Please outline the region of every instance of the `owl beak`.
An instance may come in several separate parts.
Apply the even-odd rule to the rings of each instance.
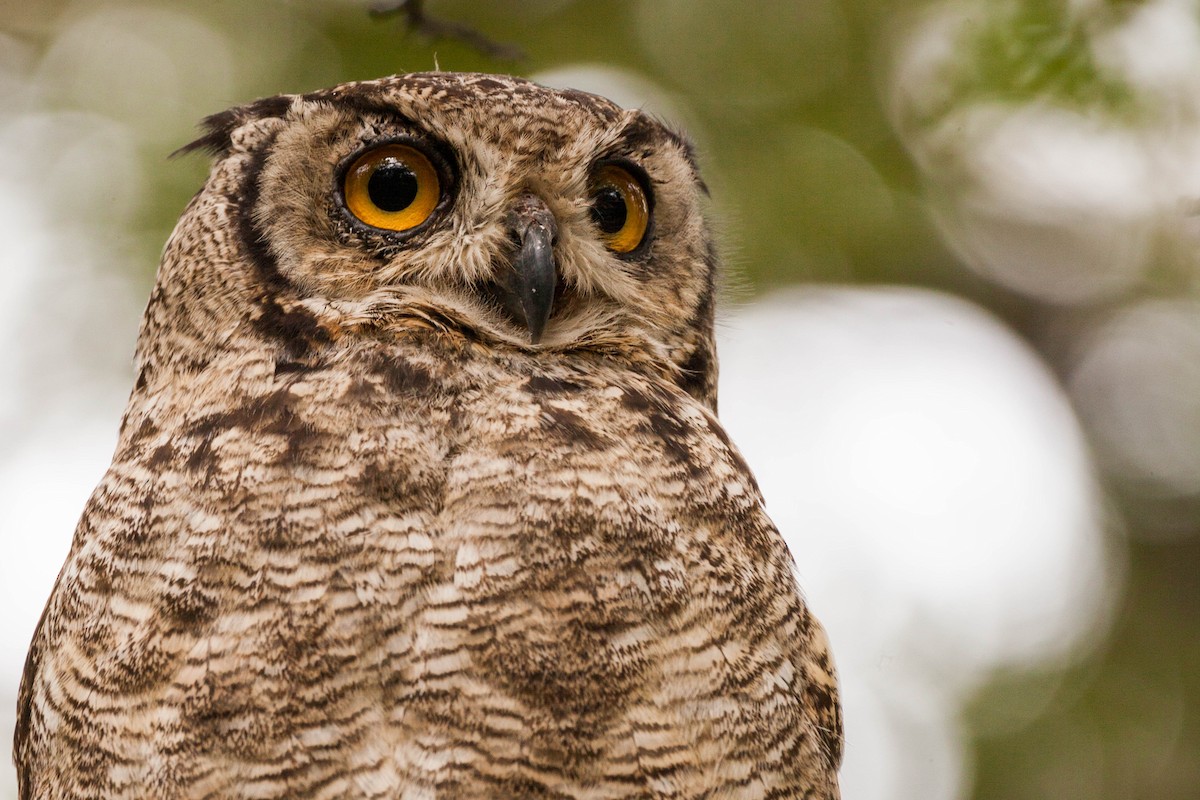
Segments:
[[[510,301],[507,305],[517,307],[529,331],[532,345],[539,343],[551,313],[557,281],[557,272],[553,249],[557,234],[557,226],[554,216],[542,199],[532,194],[526,194],[519,199],[509,218],[510,231],[518,249],[512,260],[513,273],[503,287]]]

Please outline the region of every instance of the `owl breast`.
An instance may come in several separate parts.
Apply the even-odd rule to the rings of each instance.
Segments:
[[[185,392],[176,415],[165,398],[130,412],[117,461],[89,507],[91,545],[71,560],[45,625],[74,647],[43,655],[43,670],[67,689],[43,694],[52,719],[72,719],[67,697],[88,687],[93,703],[138,719],[105,739],[112,756],[137,765],[116,770],[96,764],[107,797],[134,797],[147,783],[178,797],[322,796],[369,797],[411,786],[414,797],[592,797],[697,796],[756,774],[764,789],[804,781],[795,764],[824,755],[806,708],[817,682],[805,676],[801,651],[819,631],[794,593],[787,554],[761,510],[756,487],[711,415],[682,391],[647,378],[612,380],[567,358],[472,359],[468,350],[438,351],[418,345],[354,346],[317,365],[261,359],[257,376],[210,414],[198,394]],[[798,755],[764,772],[758,764],[763,735]],[[81,739],[101,737],[102,715],[75,719]],[[130,480],[134,463],[155,464],[153,480]],[[72,624],[81,608],[104,609],[84,628]],[[133,521],[116,512],[130,506],[142,509]]]

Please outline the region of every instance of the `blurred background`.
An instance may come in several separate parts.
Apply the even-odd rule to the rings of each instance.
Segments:
[[[727,259],[727,289],[722,320],[722,417],[760,477],[770,512],[789,541],[808,600],[829,629],[843,680],[847,727],[846,800],[1200,798],[1200,136],[1200,9],[1193,0],[625,0],[429,0],[424,11],[522,51],[518,59],[409,31],[401,17],[373,18],[364,2],[305,0],[0,0],[0,429],[0,739],[8,740],[23,655],[86,498],[108,464],[130,383],[133,340],[163,241],[208,168],[199,155],[167,161],[203,116],[260,96],[430,68],[510,72],[607,95],[677,122],[697,141]],[[0,757],[0,797],[16,797],[12,768]]]

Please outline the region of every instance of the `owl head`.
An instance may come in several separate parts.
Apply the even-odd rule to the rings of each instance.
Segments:
[[[313,93],[268,98],[207,118],[205,135],[183,150],[207,149],[216,159],[209,180],[190,204],[166,247],[138,348],[144,381],[165,369],[193,367],[249,330],[259,345],[297,353],[337,337],[394,335],[413,331],[531,357],[578,353],[666,376],[700,400],[715,406],[713,339],[714,251],[701,209],[704,190],[688,140],[648,115],[576,90],[556,90],[506,76],[434,72],[346,84]]]

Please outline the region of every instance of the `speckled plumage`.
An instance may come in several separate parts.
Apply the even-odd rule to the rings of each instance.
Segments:
[[[20,696],[15,752],[23,800],[173,798],[836,798],[842,734],[836,686],[824,633],[797,593],[789,552],[765,513],[754,478],[716,420],[713,320],[715,256],[699,206],[703,189],[686,141],[649,117],[594,96],[498,77],[430,72],[260,101],[211,118],[201,146],[217,154],[210,181],[189,205],[166,248],[138,343],[138,373],[112,466],[91,498],[32,644]],[[363,147],[400,135],[443,151],[455,177],[435,222],[402,243],[356,224],[336,202],[336,167]],[[479,288],[509,266],[512,246],[504,217],[522,192],[540,197],[558,222],[554,254],[561,287],[543,340],[537,345]],[[588,214],[588,178],[598,161],[616,156],[644,169],[654,196],[652,240],[637,258],[620,258],[605,249]]]

